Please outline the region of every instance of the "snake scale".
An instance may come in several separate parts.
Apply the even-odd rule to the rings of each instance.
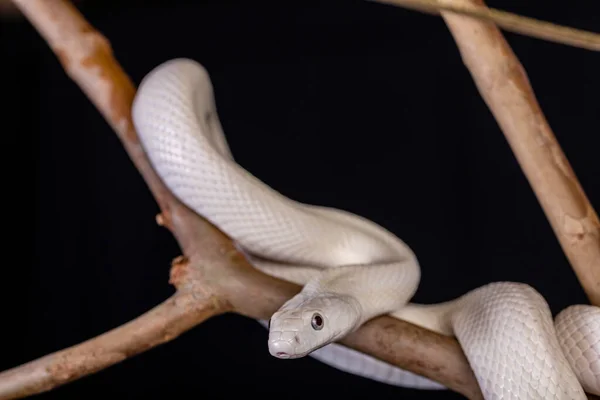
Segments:
[[[475,289],[452,301],[429,305],[409,303],[419,284],[420,268],[416,257],[408,246],[392,233],[371,221],[342,210],[299,203],[276,192],[235,162],[218,119],[211,80],[205,68],[193,60],[178,58],[163,63],[144,76],[134,100],[133,120],[143,147],[156,171],[167,186],[182,202],[225,232],[242,248],[255,267],[268,274],[302,285],[303,289],[273,314],[269,322],[261,321],[268,329],[268,347],[271,354],[279,359],[292,359],[309,355],[336,368],[393,385],[426,389],[444,389],[439,384],[334,343],[375,316],[389,314],[443,334],[456,337],[466,355],[486,399],[586,399],[585,391],[600,395],[600,308],[588,305],[576,305],[563,310],[554,320],[546,302],[536,290],[524,283],[494,282]]]

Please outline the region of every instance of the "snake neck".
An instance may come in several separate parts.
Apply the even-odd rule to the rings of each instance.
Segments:
[[[458,300],[451,301],[435,304],[424,304],[410,303],[399,310],[390,314],[394,317],[409,322],[413,324],[446,336],[454,336],[454,332],[452,324],[452,318],[453,312],[458,308]]]

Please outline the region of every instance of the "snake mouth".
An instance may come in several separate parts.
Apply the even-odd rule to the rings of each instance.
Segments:
[[[271,355],[277,358],[282,359],[288,359],[297,358],[297,356],[292,345],[288,341],[284,340],[276,340],[269,343],[269,348]]]

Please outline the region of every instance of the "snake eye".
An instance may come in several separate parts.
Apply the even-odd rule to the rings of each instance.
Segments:
[[[314,313],[311,320],[311,325],[314,330],[320,330],[322,329],[324,325],[324,321],[322,316],[318,313]]]

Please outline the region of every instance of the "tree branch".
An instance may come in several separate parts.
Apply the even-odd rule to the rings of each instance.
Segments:
[[[109,332],[65,350],[59,351],[0,374],[0,398],[5,399],[19,398],[43,392],[101,370],[158,345],[171,340],[207,319],[224,311],[224,307],[215,296],[198,295],[194,290],[181,290],[169,299],[138,318]]]
[[[443,12],[442,16],[446,22],[458,46],[464,63],[470,72],[481,95],[497,121],[545,213],[568,259],[591,303],[600,307],[600,222],[597,214],[589,201],[545,117],[538,103],[524,68],[517,58],[501,33],[494,25],[450,13]],[[452,0],[457,4],[484,4],[482,0]]]
[[[178,289],[170,299],[129,323],[81,344],[49,355],[0,374],[0,399],[12,399],[46,391],[122,361],[129,357],[171,340],[210,317],[227,312],[235,312],[252,318],[267,319],[280,306],[300,290],[299,286],[267,276],[252,267],[227,236],[183,205],[170,193],[152,168],[139,142],[131,120],[131,105],[136,88],[113,57],[108,41],[87,22],[74,6],[64,0],[13,0],[21,11],[44,38],[55,53],[69,76],[77,83],[114,129],[135,165],[150,188],[161,209],[158,222],[167,227],[177,239],[185,256],[175,260],[171,272],[171,283]],[[341,342],[347,346],[437,381],[471,399],[481,399],[482,395],[471,370],[456,340],[389,317],[380,317],[372,320]],[[476,80],[488,84],[480,84],[480,90],[504,129],[515,129],[527,132],[533,115],[539,125],[541,112],[537,110],[532,92],[525,92],[525,83],[518,81],[520,90],[511,92],[504,87],[515,79],[514,67],[518,62],[510,52],[496,28],[454,15],[445,17]],[[572,199],[564,204],[571,205],[574,194],[579,194],[579,211],[586,210],[589,216],[591,208],[580,190],[565,191],[562,179],[542,180],[545,184],[539,195],[554,199],[557,193]],[[534,167],[546,172],[545,156],[534,155],[533,160],[543,160],[527,166],[535,178]],[[513,69],[491,68],[487,73],[478,64],[485,66],[512,65]],[[552,154],[561,153],[557,144],[552,146]],[[482,35],[464,37],[475,30]],[[515,134],[506,133],[518,144]],[[528,112],[532,107],[539,112],[535,114]],[[548,144],[548,129],[543,136]],[[583,269],[582,277],[592,269]],[[571,182],[576,182],[574,175],[569,175]],[[541,203],[555,204],[555,199]],[[518,106],[511,106],[511,101],[517,101]],[[477,50],[480,59],[473,57]],[[595,293],[593,285],[588,293]]]
[[[464,15],[483,21],[492,22],[496,25],[508,31],[553,42],[600,52],[600,34],[563,26],[487,7],[483,3],[469,2],[463,2],[451,0],[371,0],[380,3],[394,5],[436,15]]]
[[[468,4],[461,5],[455,4],[450,0],[370,0],[376,2],[395,5],[421,12],[440,16],[440,11],[449,11],[456,14],[469,16],[486,21],[491,22],[508,31],[540,39],[595,51],[600,51],[600,34],[555,24],[531,18],[500,10]],[[5,16],[13,17],[19,15],[18,9],[13,5],[12,0],[0,0],[0,17]]]
[[[175,261],[170,280],[178,289],[175,295],[152,310],[125,325],[85,342],[4,372],[0,374],[0,399],[12,399],[46,391],[122,361],[126,358],[168,341],[212,316],[231,311],[253,318],[267,319],[286,301],[301,290],[299,286],[266,275],[251,266],[227,236],[179,202],[164,185],[151,166],[139,142],[131,120],[131,106],[135,91],[134,85],[113,57],[108,41],[88,23],[75,7],[65,0],[14,0],[14,2],[52,48],[69,76],[77,83],[114,129],[135,165],[150,188],[161,209],[161,215],[156,219],[174,234],[185,256]],[[389,317],[379,317],[343,340],[346,345],[435,380],[471,399],[482,399],[478,385],[457,341]]]

